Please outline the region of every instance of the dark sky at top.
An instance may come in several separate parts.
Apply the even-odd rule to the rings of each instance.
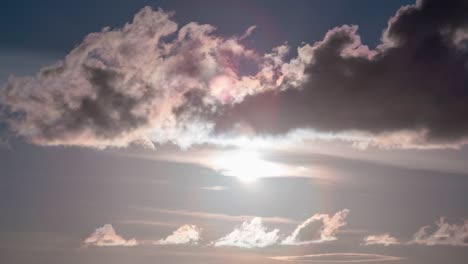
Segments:
[[[379,1],[365,0],[358,3],[344,0],[318,1],[291,1],[286,4],[282,1],[164,1],[149,1],[137,0],[133,1],[115,0],[93,1],[89,0],[79,1],[28,1],[5,1],[0,11],[0,49],[20,49],[25,51],[48,52],[64,54],[79,43],[88,33],[99,31],[105,26],[118,27],[131,20],[134,14],[145,6],[159,7],[165,10],[177,12],[174,19],[182,25],[191,21],[215,25],[222,34],[239,34],[252,25],[258,25],[258,30],[252,38],[254,48],[267,51],[273,46],[279,45],[286,41],[293,46],[298,46],[302,41],[310,43],[319,40],[328,29],[345,24],[359,24],[364,43],[372,46],[378,43],[382,31],[386,26],[388,19],[400,6],[413,3],[413,1]]]

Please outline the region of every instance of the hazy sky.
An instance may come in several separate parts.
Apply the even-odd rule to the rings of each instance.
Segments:
[[[468,4],[463,1],[240,1],[103,1],[9,1],[0,9],[0,229],[0,262],[45,264],[140,263],[342,263],[463,264],[468,258],[468,147],[468,107]]]

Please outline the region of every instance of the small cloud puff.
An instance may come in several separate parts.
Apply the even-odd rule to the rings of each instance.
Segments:
[[[377,235],[371,235],[364,238],[364,241],[365,245],[383,245],[387,246],[397,244],[399,244],[398,240],[394,237],[387,233],[383,233],[385,234]]]
[[[186,244],[197,245],[201,239],[201,229],[194,225],[189,225],[187,224],[180,227],[167,237],[156,242],[154,244],[165,245],[174,244],[172,245],[179,244]]]
[[[86,246],[96,246],[100,247],[107,246],[135,246],[139,243],[134,239],[126,240],[121,236],[117,234],[111,224],[105,224],[105,225],[96,229],[89,237],[85,239],[84,244]]]
[[[239,227],[235,228],[232,232],[221,238],[217,240],[212,243],[215,247],[224,246],[230,246],[244,248],[261,248],[272,245],[276,244],[279,239],[279,234],[278,236],[279,229],[275,229],[271,231],[267,231],[267,227],[263,226],[262,219],[259,217],[254,217],[250,222],[246,221]]]

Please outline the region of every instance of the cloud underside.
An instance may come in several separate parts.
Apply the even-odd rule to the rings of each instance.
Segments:
[[[374,254],[352,253],[327,253],[325,254],[319,254],[296,256],[281,256],[271,257],[271,259],[283,261],[294,262],[301,262],[334,263],[362,263],[369,262],[392,261],[396,261],[403,260],[403,258],[392,256]]]
[[[139,244],[135,239],[131,239],[127,240],[121,236],[117,234],[112,225],[106,224],[103,226],[98,228],[87,238],[83,242],[85,246],[96,246],[100,247],[117,246],[135,246]]]
[[[1,91],[0,107],[4,120],[12,131],[33,143],[44,145],[69,145],[95,147],[124,146],[134,143],[150,146],[171,142],[183,147],[199,143],[217,143],[228,137],[244,135],[284,135],[292,131],[304,129],[350,141],[360,147],[372,145],[387,147],[412,148],[459,147],[467,142],[468,128],[465,118],[468,113],[467,71],[468,55],[468,3],[462,0],[452,1],[422,0],[413,5],[401,7],[389,21],[378,47],[372,50],[361,42],[357,26],[344,25],[330,30],[321,41],[299,47],[297,56],[286,62],[285,56],[290,48],[285,45],[274,48],[268,54],[260,55],[242,45],[242,40],[251,34],[255,27],[251,27],[240,37],[216,37],[214,26],[189,23],[179,28],[172,18],[172,13],[146,7],[136,14],[132,22],[119,29],[105,28],[100,32],[90,34],[60,62],[41,70],[35,77],[12,77]],[[257,66],[255,71],[249,74],[241,74],[240,67],[245,60]]]

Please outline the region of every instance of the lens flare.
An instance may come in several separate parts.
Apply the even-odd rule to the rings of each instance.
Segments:
[[[259,152],[252,150],[239,150],[222,153],[218,156],[213,158],[213,167],[224,175],[236,177],[241,181],[245,183],[252,183],[260,178],[265,177],[278,176],[286,173],[286,169],[280,165],[263,159]]]

